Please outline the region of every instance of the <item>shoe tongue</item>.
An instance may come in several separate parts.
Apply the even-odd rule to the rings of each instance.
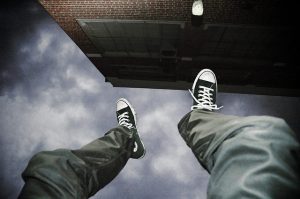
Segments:
[[[126,112],[129,114],[127,114],[129,117],[129,121],[132,121],[129,123],[132,123],[133,127],[137,128],[136,127],[134,117],[132,112],[129,106],[126,107],[118,111],[117,112],[117,116],[118,116]]]
[[[202,86],[214,89],[213,84],[214,86],[214,83],[204,80],[199,80],[197,83],[196,88],[199,88],[199,86]]]
[[[116,110],[117,116],[118,116],[124,113],[124,112],[128,112],[128,108],[127,110],[128,107],[124,107],[126,108],[121,109],[117,111]]]

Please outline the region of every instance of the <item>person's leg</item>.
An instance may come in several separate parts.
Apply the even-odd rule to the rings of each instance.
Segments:
[[[210,101],[204,100],[203,95],[208,96],[216,96],[212,93],[209,93],[213,95],[203,94],[203,88],[198,96],[197,88],[201,88],[198,84],[203,85],[201,81],[194,84],[192,93],[198,102],[193,105],[194,110],[183,117],[178,126],[181,135],[193,152],[200,163],[211,175],[207,193],[209,199],[216,198],[228,199],[235,198],[297,198],[296,195],[299,195],[299,157],[300,147],[295,135],[288,126],[282,119],[265,116],[258,116],[244,117],[228,116],[210,111],[218,108],[215,105],[215,97]],[[210,92],[216,92],[216,86],[216,81],[211,81],[215,88]],[[210,88],[214,87],[210,85],[206,82],[206,86]]]
[[[179,130],[181,135],[192,150],[198,160],[211,175],[208,188],[208,198],[262,198],[266,199],[270,198],[294,198],[295,194],[299,194],[299,143],[297,142],[294,134],[282,119],[264,116],[256,117],[247,117],[243,118],[232,116],[227,116],[220,114],[206,111],[194,110],[183,118],[179,124]]]
[[[30,161],[26,169],[22,174],[25,184],[20,194],[19,198],[59,198],[63,199],[72,198],[87,198],[93,195],[102,188],[114,179],[126,164],[129,158],[140,158],[144,156],[145,151],[136,129],[136,121],[134,111],[130,105],[126,100],[122,99],[117,102],[117,111],[118,121],[120,126],[109,131],[102,137],[92,142],[77,150],[73,150],[61,149],[53,151],[41,152],[34,156]],[[138,150],[135,149],[138,145]]]

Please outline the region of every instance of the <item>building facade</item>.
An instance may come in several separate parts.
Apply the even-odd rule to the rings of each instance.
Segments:
[[[203,0],[204,14],[200,17],[193,16],[191,11],[193,0],[53,0],[40,0],[41,4],[105,77],[113,86],[176,89],[185,89],[189,88],[198,71],[204,68],[211,68],[217,75],[220,91],[225,92],[299,96],[300,90],[295,71],[299,66],[296,60],[298,44],[296,27],[291,21],[293,5],[285,5],[283,1],[253,0]]]

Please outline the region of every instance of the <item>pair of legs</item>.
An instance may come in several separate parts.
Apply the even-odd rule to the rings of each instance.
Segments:
[[[198,161],[211,175],[207,193],[209,199],[214,198],[295,198],[299,195],[299,145],[294,134],[282,119],[264,116],[239,117],[223,115],[213,111],[220,108],[215,105],[216,99],[217,83],[213,72],[209,70],[202,70],[198,75],[193,85],[191,93],[194,100],[193,110],[184,116],[178,125],[179,133],[191,149]],[[119,126],[109,131],[102,137],[77,150],[62,149],[48,152],[40,152],[32,158],[23,174],[25,184],[19,197],[24,198],[89,198],[115,178],[131,157],[137,159],[145,156],[145,149],[136,128],[136,119],[134,110],[127,100],[122,99],[117,102],[117,117]]]

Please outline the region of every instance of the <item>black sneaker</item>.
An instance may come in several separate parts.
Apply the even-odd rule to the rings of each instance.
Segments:
[[[199,109],[212,111],[214,110],[218,110],[223,107],[217,107],[216,103],[217,85],[217,80],[215,74],[209,69],[202,69],[198,74],[196,78],[193,83],[192,90],[189,90],[193,98],[194,102],[192,108],[191,106],[191,110]]]
[[[134,128],[135,130],[136,128],[136,114],[133,108],[129,102],[126,99],[122,98],[117,101],[117,109],[116,114],[117,112],[117,118],[119,125],[124,126],[130,129]],[[131,158],[138,159],[143,158],[145,154],[145,148],[143,143],[139,136],[138,132],[136,130],[133,136],[134,140],[134,147],[132,153]]]

